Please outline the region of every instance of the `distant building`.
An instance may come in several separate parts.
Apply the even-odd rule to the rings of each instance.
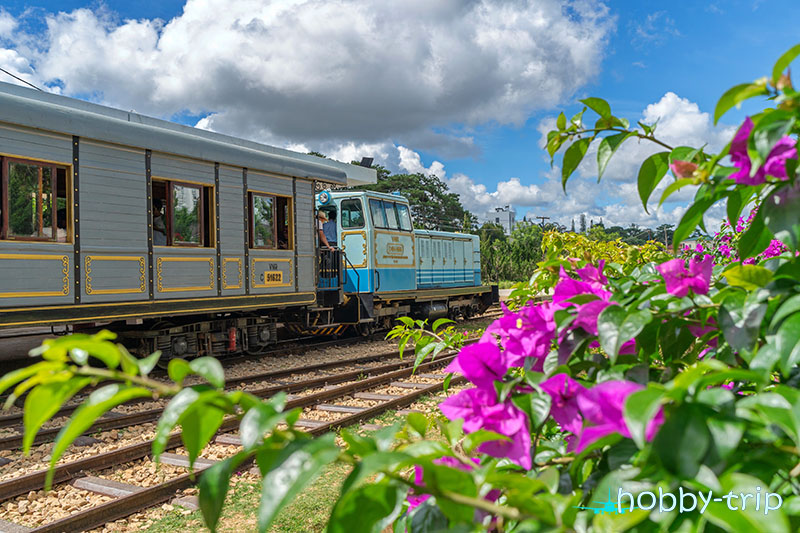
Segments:
[[[516,223],[515,216],[516,218],[516,213],[512,207],[507,205],[501,208],[496,208],[492,211],[489,211],[486,216],[487,222],[499,225],[503,228],[505,234],[510,235]]]

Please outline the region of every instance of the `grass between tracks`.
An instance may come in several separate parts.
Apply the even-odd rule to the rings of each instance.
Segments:
[[[341,485],[349,473],[350,466],[334,464],[328,467],[321,476],[280,513],[270,529],[270,533],[308,533],[324,531],[331,510],[338,496]],[[257,512],[260,500],[261,484],[259,477],[249,474],[234,476],[218,528],[219,533],[246,533],[257,531]],[[141,529],[153,533],[200,532],[206,531],[199,510],[184,515],[179,508],[175,508]],[[422,397],[414,404],[414,408],[433,415],[438,412],[437,405],[444,398],[439,394]],[[389,411],[369,421],[370,423],[389,425],[403,418],[394,411]]]

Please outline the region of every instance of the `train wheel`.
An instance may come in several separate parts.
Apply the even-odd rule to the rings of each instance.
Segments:
[[[370,322],[371,323],[363,323],[358,325],[357,328],[358,331],[361,336],[366,337],[370,336],[375,332],[374,324]]]

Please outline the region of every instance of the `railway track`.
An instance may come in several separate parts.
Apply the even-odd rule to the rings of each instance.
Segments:
[[[421,397],[441,390],[444,374],[428,373],[449,363],[456,355],[450,354],[435,361],[421,364],[414,376],[408,361],[383,365],[372,370],[376,375],[353,380],[359,376],[352,371],[291,384],[266,387],[251,392],[262,397],[268,397],[291,386],[293,390],[308,392],[303,395],[290,395],[286,409],[304,408],[304,416],[298,422],[298,427],[316,435],[370,419],[388,410],[401,408],[411,404]],[[68,516],[34,528],[0,521],[0,531],[26,532],[30,531],[45,532],[76,531],[90,529],[169,500],[179,491],[192,486],[195,480],[188,471],[170,479],[149,487],[138,486],[109,479],[110,475],[103,472],[134,461],[139,461],[149,457],[152,441],[149,440],[57,466],[55,470],[55,490],[87,491],[103,498],[103,503],[73,512]],[[24,495],[30,495],[42,489],[46,472],[43,470],[0,482],[0,508],[28,508],[29,504],[21,504]],[[216,439],[216,444],[231,446],[233,453],[239,438],[228,433],[237,429],[239,421],[232,417],[224,422]],[[168,452],[162,456],[161,463],[180,468],[188,467],[188,457],[177,453]],[[180,433],[172,433],[166,450],[175,450],[181,447]],[[194,470],[202,470],[212,465],[214,461],[198,460]],[[342,384],[334,386],[324,386],[325,380]],[[333,419],[314,418],[315,413],[324,415]],[[178,503],[191,506],[192,501]],[[314,392],[307,391],[313,383]],[[460,382],[457,376],[452,383]],[[26,522],[21,512],[21,522]]]

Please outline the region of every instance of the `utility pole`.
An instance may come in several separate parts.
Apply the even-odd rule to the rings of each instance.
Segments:
[[[542,216],[539,216],[535,217],[532,218],[536,218],[541,220],[541,221],[540,225],[543,226],[545,220],[549,220],[550,218],[551,217]]]

